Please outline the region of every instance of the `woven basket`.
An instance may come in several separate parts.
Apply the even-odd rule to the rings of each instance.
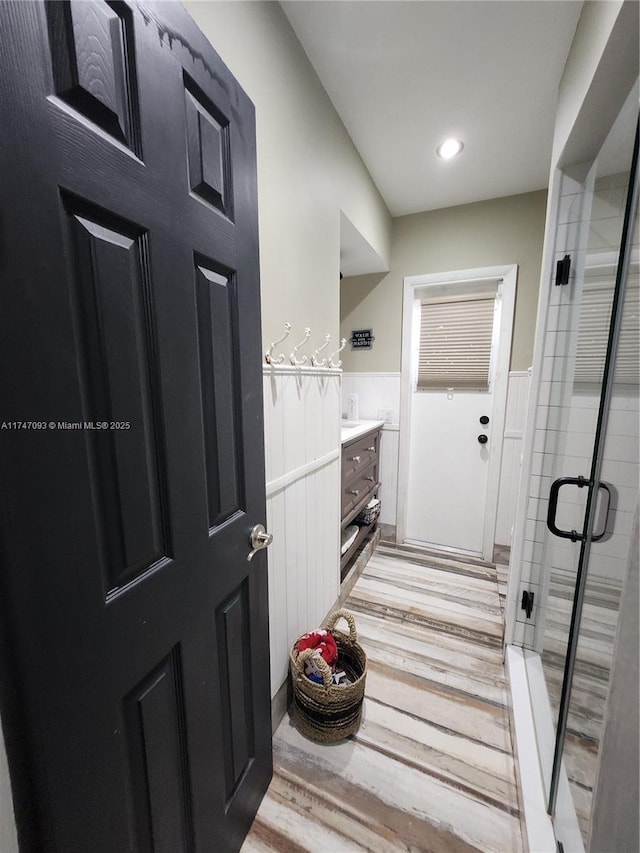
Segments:
[[[379,502],[372,507],[373,508],[366,507],[361,511],[355,519],[355,522],[361,525],[367,525],[371,524],[378,519],[381,511],[381,503]]]
[[[345,610],[339,610],[330,615],[323,627],[331,631],[338,649],[338,665],[346,674],[352,683],[338,686],[333,684],[329,667],[319,654],[313,649],[306,649],[298,654],[297,640],[290,649],[290,669],[293,687],[293,716],[299,730],[312,740],[323,743],[332,743],[347,738],[358,730],[361,721],[366,675],[366,655],[357,641],[357,632],[352,614]],[[322,685],[311,680],[304,674],[304,664],[313,654],[323,677]],[[349,626],[349,634],[333,629],[339,618],[344,618]]]

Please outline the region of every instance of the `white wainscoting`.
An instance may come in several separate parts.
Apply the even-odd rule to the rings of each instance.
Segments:
[[[389,425],[382,428],[380,448],[379,478],[381,485],[378,493],[381,500],[380,523],[396,527],[396,513],[398,478],[399,429],[398,425]]]
[[[501,468],[495,536],[496,544],[511,546],[521,466],[522,444],[528,399],[530,376],[529,371],[510,371],[509,376],[502,462]]]
[[[342,382],[342,412],[346,417],[348,397],[353,393],[357,393],[359,397],[359,417],[363,419],[384,420],[380,415],[380,409],[391,409],[391,425],[398,426],[400,415],[400,395],[401,373],[382,373],[344,372]]]
[[[268,552],[271,672],[271,696],[275,695],[287,677],[289,647],[299,635],[317,626],[338,596],[339,588],[340,488],[340,395],[341,371],[287,366],[265,366],[263,372],[267,498],[267,529],[275,536]]]

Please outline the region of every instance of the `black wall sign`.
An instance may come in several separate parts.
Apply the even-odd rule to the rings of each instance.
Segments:
[[[352,330],[352,334],[350,341],[352,349],[371,349],[375,340],[372,329],[364,329],[360,330]]]

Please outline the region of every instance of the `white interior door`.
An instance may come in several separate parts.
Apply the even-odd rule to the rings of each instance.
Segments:
[[[516,264],[407,277],[404,286],[402,375],[397,518],[397,541],[429,545],[479,555],[488,560],[492,558],[505,418],[509,365],[517,273]],[[489,386],[482,390],[465,389],[461,379],[458,389],[417,390],[418,380],[423,374],[425,349],[420,347],[420,338],[426,334],[421,324],[421,302],[463,301],[470,294],[488,293],[496,293],[492,335]],[[458,347],[467,345],[464,330],[458,337]]]
[[[407,507],[406,540],[482,554],[489,465],[489,435],[492,428],[492,396],[490,392],[468,391],[412,391],[410,424],[411,458]],[[479,422],[484,415],[490,418],[486,426]],[[487,443],[478,442],[480,435]]]

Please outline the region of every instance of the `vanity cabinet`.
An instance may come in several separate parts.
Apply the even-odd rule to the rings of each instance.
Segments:
[[[373,426],[363,433],[360,429],[354,437],[349,437],[348,432],[342,443],[342,455],[341,476],[342,486],[341,509],[341,530],[349,526],[366,505],[372,497],[376,496],[380,486],[379,475],[379,456],[381,424],[374,422]],[[352,558],[365,538],[375,527],[377,522],[360,527],[359,533],[347,552],[341,556],[341,577],[344,578]]]

